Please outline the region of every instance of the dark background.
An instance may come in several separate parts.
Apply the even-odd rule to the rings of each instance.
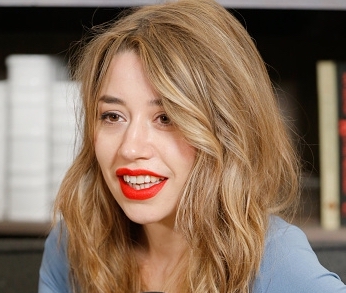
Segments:
[[[251,9],[229,10],[243,23],[254,40],[268,67],[269,72],[274,84],[278,89],[287,118],[301,138],[299,146],[307,171],[318,177],[319,171],[318,148],[318,118],[316,84],[316,61],[322,59],[345,59],[346,45],[346,11]],[[19,53],[37,53],[58,55],[68,60],[71,53],[78,45],[78,41],[85,35],[91,27],[116,18],[125,8],[35,7],[0,7],[0,79],[6,78],[5,58],[10,54]]]

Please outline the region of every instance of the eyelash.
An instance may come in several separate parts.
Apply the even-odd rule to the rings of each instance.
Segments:
[[[104,121],[106,123],[111,124],[115,122],[111,121],[110,122],[110,118],[113,116],[114,119],[117,119],[116,123],[121,117],[119,114],[112,112],[106,112],[101,114],[100,120]],[[115,117],[117,118],[114,118]]]
[[[100,117],[100,120],[108,124],[112,124],[119,121],[122,117],[122,116],[116,113],[112,112],[104,112],[106,113],[102,113]],[[171,120],[168,116],[167,114],[163,113],[161,114],[159,114],[155,119],[155,121],[159,121],[161,127],[169,127],[173,125],[172,121]],[[162,122],[162,118],[164,117],[169,121],[167,122]],[[113,119],[117,121],[112,121],[109,119]]]

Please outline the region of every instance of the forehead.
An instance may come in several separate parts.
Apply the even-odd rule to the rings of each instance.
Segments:
[[[131,51],[120,52],[115,54],[110,61],[107,70],[106,74],[103,81],[103,84],[106,84],[110,82],[115,82],[125,80],[133,80],[138,82],[140,81],[144,83],[149,83],[141,61],[138,55]]]
[[[121,93],[135,93],[141,91],[143,92],[143,95],[148,95],[157,96],[156,92],[151,84],[143,67],[141,60],[138,55],[131,51],[127,52],[118,53],[112,57],[112,58],[107,69],[107,71],[101,83],[100,96],[112,93],[113,96],[121,95]]]

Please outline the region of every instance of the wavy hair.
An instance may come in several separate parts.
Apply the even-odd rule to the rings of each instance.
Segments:
[[[167,292],[175,291],[171,284],[179,285],[179,292],[200,293],[251,292],[251,285],[258,271],[263,253],[270,214],[280,214],[293,204],[298,193],[299,179],[299,163],[284,122],[279,112],[273,89],[264,64],[250,36],[234,16],[213,0],[183,0],[138,8],[127,15],[96,30],[95,34],[79,54],[75,77],[81,84],[82,110],[82,145],[79,153],[62,183],[56,202],[56,211],[61,212],[69,234],[68,243],[68,253],[71,269],[71,278],[75,290],[87,293],[138,292],[147,289],[141,279],[139,267],[133,253],[139,227],[128,219],[117,204],[104,181],[95,156],[94,143],[94,130],[97,117],[97,101],[104,77],[114,54],[126,51],[135,52],[139,57],[151,84],[162,98],[163,106],[168,115],[187,140],[197,151],[196,159],[178,206],[176,218],[176,229],[186,238],[188,249],[178,270],[179,282],[167,282]]]

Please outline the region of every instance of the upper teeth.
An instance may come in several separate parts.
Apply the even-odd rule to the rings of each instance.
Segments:
[[[157,181],[163,180],[159,178],[154,176],[146,175],[134,176],[124,175],[123,178],[125,182],[135,184],[152,183],[159,182]]]

